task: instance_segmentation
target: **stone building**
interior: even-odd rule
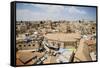
[[[65,33],[56,33],[52,34],[46,34],[45,36],[48,40],[48,42],[55,46],[54,44],[56,44],[57,47],[59,44],[59,47],[64,48],[76,48],[77,47],[77,43],[80,41],[77,39],[80,39],[80,35],[76,33],[67,34]]]

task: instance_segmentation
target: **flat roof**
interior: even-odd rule
[[[78,39],[80,39],[81,35],[78,33],[50,33],[43,36],[45,37],[49,40],[62,41],[62,42],[75,41]]]

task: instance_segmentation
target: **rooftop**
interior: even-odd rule
[[[76,39],[80,39],[81,35],[78,33],[53,33],[44,35],[48,40],[52,40],[65,42],[70,41],[76,41]]]

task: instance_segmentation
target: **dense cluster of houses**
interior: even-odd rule
[[[59,21],[53,21],[49,20],[47,21],[17,21],[16,24],[16,56],[16,64],[19,65],[24,65],[41,64],[59,63],[75,62],[88,61],[95,61],[96,59],[96,22],[92,21]]]

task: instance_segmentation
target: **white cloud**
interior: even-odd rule
[[[67,8],[63,8],[65,7],[60,5],[47,5],[37,4],[33,5],[37,7],[38,7],[48,12],[56,12],[69,11],[67,12],[72,13],[76,14],[74,13],[79,14],[86,14],[86,11],[82,10],[83,9],[80,10],[79,8],[72,6],[65,6]]]
[[[84,15],[87,13],[83,10],[81,10],[75,7],[70,6],[66,6],[65,8],[65,6],[53,5],[47,5],[37,4],[33,5],[35,4],[29,4],[37,8],[39,8],[40,11],[34,11],[29,8],[30,9],[17,9],[17,20],[29,20],[27,21],[32,20],[58,20],[70,18],[74,18],[73,19],[78,17],[79,15],[79,18],[84,16],[80,16],[80,15]]]
[[[22,9],[24,10],[17,10],[16,14],[17,16],[17,20],[29,20],[27,21],[32,20],[30,21],[35,20],[43,19],[43,14],[42,14],[38,12],[34,12],[30,10],[26,9]]]
[[[64,7],[62,6],[58,6],[54,5],[56,6],[50,5],[42,5],[34,4],[36,5],[32,5],[38,8],[40,8],[40,11],[31,11],[33,10],[27,9],[17,9],[17,20],[47,20],[45,19],[51,20],[49,19],[55,20],[60,18],[57,16],[61,16],[60,15],[64,9]],[[42,9],[44,11],[41,12]]]
[[[77,8],[72,6],[73,7],[71,7],[68,9],[69,13],[76,14],[85,14],[87,13],[83,10],[81,10]]]
[[[36,5],[31,4],[34,6],[43,10],[47,13],[59,13],[65,8],[63,6],[55,5],[48,5],[44,4],[46,5],[40,4],[34,4]]]

